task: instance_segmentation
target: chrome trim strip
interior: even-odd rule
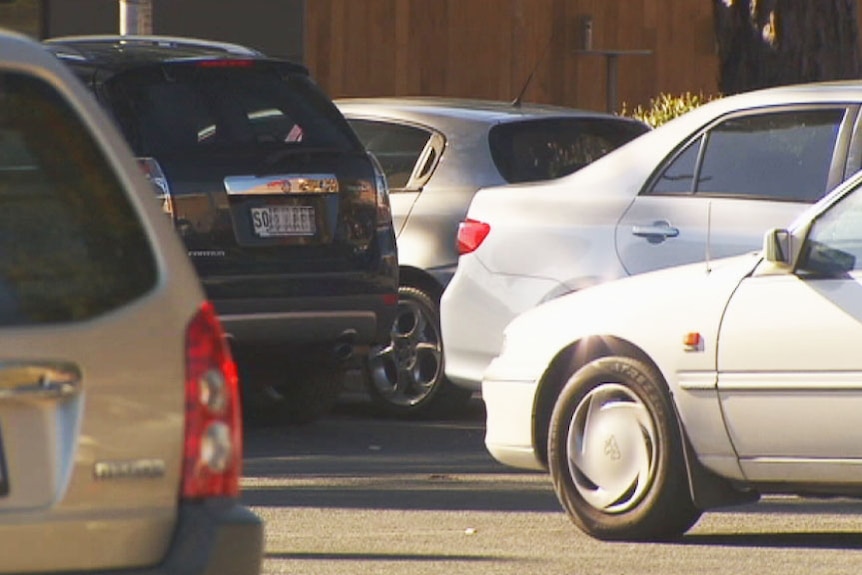
[[[81,372],[74,364],[66,362],[0,362],[0,400],[19,399],[58,399],[72,396],[79,392],[81,381]]]
[[[677,377],[678,385],[682,390],[691,391],[704,390],[713,391],[717,388],[716,381],[716,373],[712,371],[704,372],[678,372]]]
[[[275,195],[298,194],[333,194],[339,192],[339,183],[337,177],[333,174],[317,173],[313,174],[287,174],[262,177],[245,175],[241,176],[229,176],[224,179],[225,189],[228,195]]]
[[[776,392],[785,391],[793,392],[814,391],[862,391],[862,372],[781,372],[759,373],[737,373],[719,373],[719,390],[723,392],[728,391]]]

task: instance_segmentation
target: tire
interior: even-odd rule
[[[341,364],[323,364],[314,363],[306,365],[295,365],[278,373],[256,374],[256,377],[266,378],[270,383],[256,390],[248,400],[244,399],[246,418],[250,423],[304,425],[315,422],[331,412],[341,393],[346,373],[346,367]]]
[[[626,357],[608,357],[595,360],[575,372],[569,379],[556,403],[551,420],[548,447],[549,468],[557,496],[573,523],[589,535],[604,540],[658,541],[678,538],[697,521],[701,513],[694,505],[690,495],[679,427],[662,377],[654,368],[640,361]]]
[[[398,311],[391,330],[391,340],[386,344],[371,349],[364,364],[364,382],[370,397],[377,407],[387,414],[403,417],[433,417],[449,415],[463,407],[472,396],[470,391],[455,386],[445,376],[444,369],[443,346],[441,336],[438,299],[417,288],[402,285],[399,289]]]

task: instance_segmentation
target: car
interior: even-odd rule
[[[259,574],[263,552],[263,522],[239,501],[239,484],[242,468],[242,420],[236,369],[221,327],[182,244],[161,211],[122,136],[79,81],[38,42],[10,31],[0,31],[0,253],[0,451],[0,551],[3,573]]]
[[[355,355],[388,340],[397,305],[398,274],[397,251],[385,177],[330,99],[317,86],[305,67],[234,44],[163,36],[82,36],[49,39],[44,44],[85,82],[118,125],[156,188],[157,196],[183,240],[209,298],[227,332],[242,378],[245,405],[254,407],[258,417],[293,423],[309,423],[326,414],[336,401]]]
[[[739,254],[760,248],[762,229],[784,225],[862,167],[862,127],[859,111],[862,100],[862,82],[848,82],[772,88],[713,100],[657,128],[573,174],[551,182],[479,190],[456,236],[461,254],[458,267],[441,300],[441,329],[445,347],[445,374],[454,384],[473,390],[479,390],[483,372],[501,347],[503,329],[516,315],[544,301],[609,280],[666,267]]]
[[[413,417],[449,415],[473,393],[453,385],[445,378],[443,362],[443,340],[440,333],[439,300],[454,273],[458,259],[454,238],[475,191],[481,187],[546,180],[567,175],[648,130],[648,126],[634,119],[549,105],[454,98],[411,97],[341,98],[335,101],[367,149],[375,155],[387,176],[397,237],[400,270],[399,311],[392,326],[392,342],[374,348],[367,357],[365,381],[370,396],[387,413]]]
[[[599,539],[659,540],[677,537],[696,522],[701,513],[722,505],[755,500],[764,493],[857,497],[862,489],[862,436],[855,419],[862,403],[862,360],[855,349],[862,332],[862,171],[798,218],[790,227],[766,230],[761,252],[656,271],[595,286],[547,302],[518,316],[506,329],[504,348],[485,373],[482,389],[487,411],[486,448],[500,461],[518,467],[549,470],[556,493],[574,524]]]

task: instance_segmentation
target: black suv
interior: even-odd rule
[[[337,397],[350,356],[388,339],[397,304],[398,275],[397,254],[385,177],[330,99],[318,88],[305,67],[237,45],[181,38],[118,36],[52,38],[44,44],[76,73],[113,117],[130,144],[182,239],[231,341],[245,387],[245,402],[275,412],[293,422],[308,422],[327,412]]]

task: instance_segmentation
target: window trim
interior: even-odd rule
[[[824,194],[833,189],[845,179],[845,172],[850,166],[849,150],[852,141],[858,154],[857,161],[862,161],[862,138],[856,138],[857,122],[862,122],[859,112],[860,105],[850,102],[828,102],[792,105],[783,105],[765,106],[727,113],[715,118],[694,132],[664,158],[648,177],[637,196],[666,197],[730,198],[742,200],[760,200],[783,201],[772,197],[767,198],[736,195],[730,195],[707,193],[698,193],[694,190],[688,193],[652,193],[667,168],[692,144],[702,138],[696,161],[694,178],[698,178],[702,167],[704,150],[711,132],[718,126],[734,119],[770,114],[843,109],[844,115],[839,125],[835,146],[827,177],[827,187]]]

